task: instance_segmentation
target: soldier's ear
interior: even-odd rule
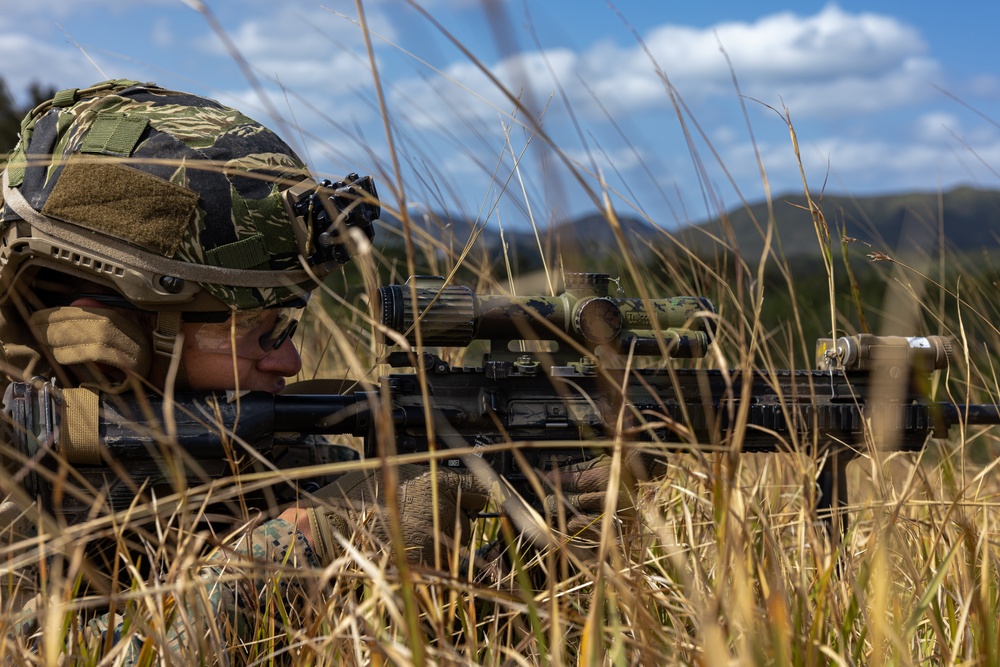
[[[76,299],[70,303],[70,307],[91,308],[108,308],[109,306],[89,297],[83,297]]]

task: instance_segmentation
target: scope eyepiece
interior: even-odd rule
[[[416,343],[415,326],[420,326],[420,339],[423,345],[463,347],[469,345],[475,338],[478,313],[478,300],[472,289],[466,286],[446,286],[444,278],[437,276],[413,276],[403,285],[382,286],[377,293],[376,309],[381,315],[381,322],[384,326],[405,336],[412,343]],[[410,287],[412,282],[415,286],[417,299],[415,305]]]

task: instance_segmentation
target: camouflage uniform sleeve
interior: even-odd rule
[[[90,622],[91,640],[95,649],[111,646],[126,653],[125,664],[143,663],[157,655],[168,655],[179,664],[193,664],[203,661],[206,656],[230,655],[235,646],[253,646],[252,652],[258,654],[274,652],[281,637],[283,624],[293,624],[315,592],[309,592],[307,571],[321,566],[308,540],[284,519],[273,519],[258,526],[231,545],[214,550],[186,579],[182,573],[171,582],[165,582],[164,593],[154,605],[144,598],[126,605],[126,613],[110,618],[105,616]],[[147,613],[149,608],[158,609],[154,614]]]

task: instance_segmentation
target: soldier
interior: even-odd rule
[[[3,173],[3,207],[0,222],[0,385],[37,376],[55,378],[60,387],[91,387],[106,392],[160,392],[172,389],[251,390],[280,392],[302,366],[290,337],[310,291],[350,257],[351,234],[370,237],[378,206],[369,180],[348,184],[344,211],[333,210],[330,194],[311,179],[305,165],[277,135],[241,113],[204,98],[133,81],[113,80],[82,89],[64,90],[24,118],[19,142]],[[131,647],[135,659],[145,640],[190,657],[226,649],[225,627],[244,637],[252,635],[266,594],[274,594],[274,573],[289,568],[314,571],[331,563],[360,524],[360,513],[384,502],[376,473],[353,471],[304,501],[190,563],[191,575],[163,607],[181,609],[163,623],[136,612],[126,624],[114,614],[91,623],[104,649]],[[429,467],[412,465],[396,469],[403,544],[408,560],[430,561],[436,544],[469,535],[467,514],[483,509],[488,486],[472,475],[441,469],[436,478],[438,504],[433,506]],[[7,452],[6,499],[0,509],[9,556],[21,541],[36,545],[39,562],[58,558],[35,535],[40,514],[14,488],[23,462]],[[62,591],[43,590],[19,613],[24,598],[35,594],[30,570],[20,569],[0,592],[5,612],[30,634],[53,608],[48,596]],[[603,504],[608,468],[603,462],[568,472],[562,484],[575,509],[596,514]],[[369,522],[370,534],[388,544],[390,532],[383,516]],[[287,576],[278,587],[287,597],[318,594],[289,587]],[[77,437],[75,422],[68,417],[61,437]],[[435,511],[442,535],[433,534]],[[584,515],[579,526],[594,522]]]
[[[62,387],[91,386],[107,392],[162,390],[168,382],[177,389],[233,389],[278,392],[302,367],[297,350],[289,339],[306,298],[327,274],[348,259],[350,240],[320,226],[326,209],[303,206],[318,188],[295,153],[271,131],[238,112],[207,99],[120,79],[62,93],[33,111],[22,124],[21,139],[3,174],[2,248],[0,252],[0,357],[5,383],[38,375],[56,378]],[[302,565],[323,566],[332,547],[313,549],[281,518],[260,526],[242,551],[282,562],[291,548]],[[346,529],[344,515],[301,511],[322,547],[333,520]],[[347,222],[370,236],[375,193],[357,203]],[[10,531],[32,532],[24,520],[32,511],[9,502],[4,505]],[[402,471],[404,487],[429,484],[425,471]],[[431,531],[424,524],[408,534],[425,542]],[[254,553],[266,534],[269,551]],[[438,480],[446,491],[454,473]],[[219,550],[217,559],[233,557],[233,551]],[[342,486],[334,493],[341,497],[354,491]],[[363,485],[364,475],[344,482]]]

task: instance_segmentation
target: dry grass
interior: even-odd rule
[[[645,484],[634,518],[608,523],[603,545],[589,550],[524,547],[511,523],[499,519],[475,521],[474,545],[500,539],[509,549],[504,565],[470,565],[457,554],[437,567],[396,569],[360,529],[343,556],[323,571],[285,567],[271,572],[250,632],[236,645],[191,603],[192,578],[207,549],[227,538],[206,532],[199,521],[204,498],[238,494],[230,481],[161,499],[144,546],[128,545],[121,520],[98,519],[88,526],[58,529],[4,551],[13,567],[0,592],[6,605],[17,598],[18,575],[34,565],[42,581],[41,626],[31,639],[0,631],[0,654],[11,664],[110,664],[121,657],[120,646],[102,657],[81,631],[80,618],[112,609],[129,619],[146,617],[150,636],[142,657],[151,664],[223,663],[532,665],[795,664],[1000,664],[1000,557],[993,432],[955,428],[948,441],[918,456],[886,452],[879,442],[862,443],[862,456],[851,466],[848,531],[833,541],[811,505],[819,465],[807,456],[674,453],[664,478]],[[378,285],[420,271],[478,276],[478,291],[543,292],[558,281],[558,267],[588,261],[569,239],[553,239],[540,227],[537,252],[548,270],[540,275],[503,274],[510,258],[489,257],[475,241],[427,232],[408,218],[396,155],[387,157],[383,206],[404,220],[400,255],[381,245],[361,249],[354,270],[328,280],[297,340],[303,351],[303,379],[337,376],[371,382],[386,371],[373,335],[372,296]],[[813,342],[803,338],[799,309],[822,308],[840,330],[853,316],[826,304],[798,304],[778,331],[760,321],[764,266],[783,270],[792,304],[798,303],[794,279],[773,241],[761,258],[741,258],[724,231],[708,256],[677,255],[670,232],[649,241],[660,280],[628,250],[602,178],[576,164],[535,125],[522,134],[558,158],[565,175],[585,187],[623,244],[614,269],[643,296],[709,295],[719,307],[720,333],[712,353],[697,364],[710,368],[783,368],[789,359],[808,358]],[[940,284],[923,277],[916,262],[886,266],[886,301],[895,317],[930,321],[938,333],[976,341],[932,387],[937,396],[991,402],[999,395],[993,363],[1000,336],[988,323],[996,290],[988,283]],[[89,576],[82,548],[100,534],[118,545],[111,562],[124,573],[122,587],[84,589]],[[506,168],[504,197],[518,197],[523,210],[538,212],[541,203],[521,194],[510,158],[526,149],[509,134],[509,144],[481,161]],[[803,224],[815,224],[828,276],[839,270],[837,240],[831,241],[818,197]],[[160,656],[163,628],[180,615],[191,631],[178,656]],[[696,128],[665,76],[664,95],[674,102],[682,125]],[[511,125],[535,115],[510,93]],[[244,480],[250,486],[316,471],[292,471]],[[0,618],[4,631],[16,627],[14,611]],[[446,191],[445,175],[426,173],[426,178]],[[769,220],[759,220],[762,235],[773,238]],[[328,465],[330,474],[363,464]],[[461,363],[462,351],[447,352],[453,363]],[[943,255],[930,264],[960,260]],[[928,314],[925,303],[945,305]]]

